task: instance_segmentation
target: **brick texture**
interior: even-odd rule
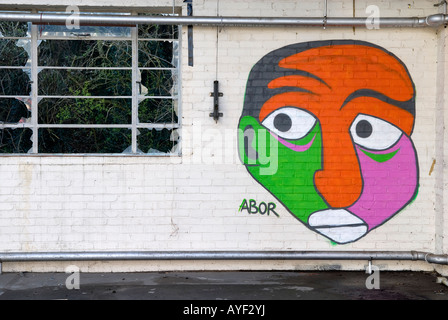
[[[448,58],[448,52],[439,48],[441,34],[446,38],[447,30],[420,29],[308,28],[258,27],[245,28],[237,27],[194,27],[194,67],[187,66],[187,28],[182,28],[182,157],[104,157],[46,156],[0,157],[0,252],[96,251],[279,250],[333,250],[436,251],[436,237],[440,238],[437,249],[446,254],[448,249],[448,210],[441,211],[448,196],[444,196],[446,155],[435,152],[444,142],[436,137],[444,131],[437,130],[435,123],[441,111],[436,102],[448,101],[447,92],[438,87],[440,80],[448,75],[446,67],[441,79],[438,60]],[[366,41],[386,49],[401,59],[412,77],[415,85],[415,122],[411,136],[418,156],[419,189],[417,198],[397,215],[359,240],[337,246],[327,238],[313,231],[291,214],[277,198],[251,177],[240,159],[238,152],[238,126],[243,108],[248,77],[255,64],[270,52],[292,44],[336,39]],[[321,16],[324,10],[323,1],[220,1],[218,7],[215,0],[194,0],[195,16],[219,15],[228,16]],[[112,270],[116,271],[217,269],[304,269],[325,268],[326,262],[264,262],[258,266],[251,262],[210,262],[156,263],[149,267],[141,263],[107,264],[82,264],[85,271]],[[432,1],[382,1],[374,1],[383,16],[422,16],[437,13]],[[239,209],[244,199],[276,204],[275,214],[250,213]],[[214,80],[220,80],[220,107],[225,116],[216,124],[209,116],[214,102],[210,96]],[[4,270],[60,271],[61,264],[5,264]],[[328,16],[353,16],[352,1],[329,1]],[[382,267],[397,270],[410,269],[431,270],[427,264],[385,262]],[[366,70],[340,85],[338,92],[367,79],[378,70]],[[111,3],[123,10],[121,2],[84,0],[81,5],[102,6]],[[373,1],[357,1],[356,16],[366,16],[365,9]],[[2,5],[36,5],[36,1],[22,0],[3,0]],[[364,269],[364,264],[340,261],[341,269]],[[125,4],[130,7],[147,7],[147,1],[133,0]],[[70,1],[42,0],[42,5],[74,4]],[[156,7],[171,7],[172,1],[158,1]],[[185,14],[186,8],[182,1],[175,1]],[[436,172],[430,172],[434,159],[438,165]],[[298,194],[297,198],[307,202],[308,196]],[[329,185],[326,192],[338,192],[337,188],[332,190]],[[442,223],[445,228],[436,228],[436,223]],[[337,140],[330,143],[337,149]],[[387,200],[395,201],[393,194]],[[443,180],[436,181],[439,174]]]

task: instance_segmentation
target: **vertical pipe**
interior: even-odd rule
[[[137,145],[137,129],[138,113],[139,93],[141,82],[138,66],[138,26],[134,27],[136,28],[131,28],[132,46],[132,134],[131,132],[132,140],[132,154],[136,154],[138,146]]]
[[[219,53],[219,26],[217,26],[216,29],[216,55],[215,76],[215,80],[218,80],[218,65],[219,57],[218,59]],[[219,0],[217,0],[216,16],[219,17]]]
[[[328,14],[328,0],[325,0],[325,4],[323,22],[323,28],[325,31],[327,22]]]
[[[357,17],[356,16],[356,0],[353,0],[353,18]],[[353,26],[353,32],[355,35],[355,26]]]
[[[192,25],[188,25],[188,65],[192,67],[193,65],[194,67],[193,47],[193,27]],[[186,3],[187,1],[187,16],[191,17],[192,15],[193,17],[193,8],[192,1],[194,0],[185,0]]]
[[[183,66],[182,54],[181,54],[183,46],[182,37],[182,30],[183,26],[179,24],[178,29],[178,41],[176,57],[177,57],[176,63],[177,63],[176,67],[177,91],[177,96],[175,97],[177,105],[178,129],[177,128],[179,135],[177,149],[177,155],[181,157],[182,153],[183,138],[182,127],[183,129],[182,122],[183,117],[182,114],[183,107],[182,109],[182,87],[180,79],[180,75],[182,74],[182,64]]]
[[[444,187],[446,182],[444,172],[444,161],[446,154],[445,148],[444,148],[446,136],[445,125],[446,117],[445,106],[447,102],[445,92],[448,82],[448,76],[446,56],[447,56],[446,50],[447,40],[446,42],[445,32],[437,32],[437,60],[438,65],[436,79],[436,96],[435,121],[435,157],[434,161],[435,165],[435,172],[434,176],[435,184],[435,236],[434,240],[435,244],[435,253],[444,253],[444,226],[445,204]]]
[[[32,139],[33,146],[32,147],[32,153],[37,154],[38,152],[38,89],[38,54],[37,50],[38,42],[38,26],[34,24],[31,24],[31,121],[33,134]]]

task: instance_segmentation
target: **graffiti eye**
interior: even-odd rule
[[[352,124],[350,130],[352,136],[355,143],[363,147],[373,150],[386,150],[393,146],[402,136],[402,131],[393,125],[385,121],[375,117],[364,115],[358,115]]]
[[[316,123],[316,118],[309,113],[300,109],[293,107],[285,107],[276,110],[269,115],[263,120],[262,125],[275,134],[282,138],[292,140],[297,140],[304,137],[312,130]]]

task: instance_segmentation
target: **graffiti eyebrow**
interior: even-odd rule
[[[314,79],[318,81],[326,86],[331,89],[330,85],[321,78],[316,75],[304,70],[298,69],[296,69],[289,74],[290,75],[297,75],[305,77]]]
[[[316,80],[328,87],[330,90],[331,88],[332,87],[328,84],[321,78],[315,75],[305,71],[299,70],[302,71],[305,76]]]
[[[414,101],[414,97],[408,101],[401,101],[395,100],[377,91],[369,89],[361,89],[354,92],[347,97],[341,107],[340,110],[346,106],[350,101],[360,97],[370,97],[375,98],[386,103],[390,104],[405,110],[409,112],[413,115],[416,115],[413,107]]]
[[[310,78],[316,80],[321,83],[323,84],[330,89],[331,89],[331,86],[325,81],[321,78],[317,76],[316,75],[306,71],[304,70],[296,69],[294,70],[289,70],[288,72],[284,72],[283,77],[292,76],[302,76],[306,78]]]
[[[273,88],[268,88],[274,92],[274,95],[276,95],[288,92],[298,92],[310,94],[315,95],[319,95],[309,90],[305,89],[301,87],[289,86],[283,86],[285,87]]]
[[[316,83],[323,84],[329,88],[331,88],[323,80],[307,72],[302,71],[298,73],[297,72],[293,73],[283,74],[276,78],[275,78],[268,83],[268,88],[271,90],[280,91],[277,93],[292,92],[290,91],[305,93],[314,95],[318,95],[318,94],[306,88],[307,86],[315,87]]]

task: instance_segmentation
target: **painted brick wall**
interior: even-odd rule
[[[448,242],[447,229],[448,231],[448,221],[445,208],[446,206],[446,160],[440,162],[439,159],[446,159],[446,131],[444,130],[447,116],[445,109],[446,104],[448,100],[448,93],[445,88],[448,80],[448,69],[447,71],[448,54],[447,47],[448,33],[445,28],[444,31],[439,33],[439,57],[438,61],[439,67],[438,89],[439,91],[437,105],[437,118],[436,123],[437,133],[437,142],[441,147],[437,149],[437,154],[436,154],[438,166],[437,168],[438,172],[436,180],[436,239],[436,251],[446,253]],[[438,268],[438,271],[442,273],[448,273],[447,266],[443,268]]]
[[[182,157],[163,158],[121,157],[54,157],[50,156],[0,157],[0,252],[70,251],[201,250],[412,250],[447,253],[448,241],[444,236],[448,227],[448,217],[444,210],[444,154],[440,152],[444,112],[439,104],[448,101],[447,93],[440,84],[447,74],[437,62],[446,61],[447,53],[440,46],[446,39],[446,30],[420,29],[393,29],[367,30],[363,28],[284,28],[194,27],[194,67],[188,66],[186,28],[182,30],[183,47],[182,56]],[[299,221],[279,199],[279,195],[271,192],[255,180],[241,162],[238,152],[238,128],[244,105],[247,81],[254,65],[272,51],[293,44],[328,40],[367,41],[396,55],[407,68],[415,84],[415,123],[411,137],[418,157],[418,196],[411,204],[385,223],[358,240],[340,246]],[[178,270],[199,269],[362,269],[365,263],[331,261],[265,262],[228,262],[86,263],[80,264],[84,271]],[[198,16],[323,16],[323,1],[238,1],[194,0],[194,13]],[[376,4],[383,16],[423,16],[438,13],[433,1],[356,1],[356,16],[364,16],[367,5]],[[62,263],[20,263],[3,265],[4,271],[21,270],[45,271],[65,269]],[[224,115],[217,124],[209,116],[213,102],[210,96],[214,80],[220,80],[220,90],[224,95],[219,101]],[[275,214],[251,214],[240,208],[244,200],[276,204]],[[328,8],[328,16],[353,16],[352,1],[331,1]],[[400,270],[405,269],[432,270],[432,266],[424,263],[377,262],[384,268]],[[75,3],[81,6],[122,6],[118,1],[85,1]],[[5,1],[4,5],[19,6],[41,5],[36,0]],[[136,0],[128,2],[129,7],[144,7],[147,2]],[[172,6],[171,0],[153,2],[156,7]],[[74,3],[46,0],[48,6]],[[186,14],[185,4],[176,1]],[[438,165],[431,171],[435,159]],[[445,228],[437,227],[440,222]]]

